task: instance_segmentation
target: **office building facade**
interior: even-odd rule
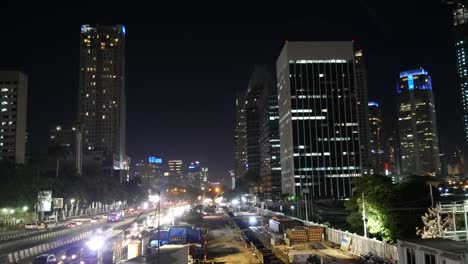
[[[126,155],[126,107],[125,84],[125,29],[124,25],[106,26],[95,26],[83,25],[81,29],[80,50],[80,71],[78,125],[83,129],[83,147],[86,152],[96,151],[102,152],[106,159],[111,160],[114,170],[128,170],[128,159]]]
[[[169,182],[173,184],[177,184],[181,183],[182,180],[183,170],[182,166],[183,164],[182,160],[169,160],[168,162]]]
[[[251,79],[252,86],[257,86],[260,91],[258,102],[259,124],[259,143],[260,165],[259,172],[261,184],[261,193],[265,199],[271,199],[275,201],[279,200],[281,196],[281,176],[279,126],[278,103],[278,97],[275,79],[265,66],[257,65]]]
[[[25,162],[26,140],[27,108],[28,78],[24,73],[17,71],[0,71],[0,148],[0,160],[9,160],[21,164]]]
[[[246,97],[245,93],[240,92],[238,95],[235,102],[235,107],[236,111],[235,115],[234,142],[234,170],[237,181],[244,177],[247,169],[247,153],[246,130],[246,117],[245,113],[246,109]]]
[[[389,165],[385,165],[384,137],[383,123],[382,110],[378,102],[369,102],[368,104],[370,141],[369,140],[370,153],[369,158],[371,166],[371,174],[376,175],[385,175]]]
[[[355,55],[353,43],[349,42],[287,42],[284,47],[277,61],[277,74],[279,106],[279,124],[281,152],[281,167],[282,189],[283,194],[304,195],[306,199],[319,198],[341,199],[352,195],[356,177],[361,176],[361,162],[359,140],[359,132],[357,98],[355,71]]]
[[[356,84],[357,106],[358,119],[359,127],[359,131],[361,154],[362,174],[372,174],[372,164],[371,160],[372,156],[370,144],[370,127],[369,120],[368,97],[368,90],[367,67],[365,58],[362,50],[355,50],[355,68]]]
[[[453,21],[454,41],[456,53],[457,73],[457,81],[461,94],[461,99],[463,110],[463,123],[465,138],[465,146],[468,146],[468,10],[466,4],[465,6],[466,1],[448,1],[452,7]]]
[[[49,133],[49,142],[48,151],[49,157],[56,167],[56,172],[57,174],[61,167],[68,166],[74,168],[78,174],[82,174],[82,158],[83,160],[82,151],[82,133],[74,123],[70,123],[68,124],[62,124],[56,125],[50,128]]]
[[[420,175],[428,175],[433,176],[440,175],[441,166],[439,152],[438,134],[437,130],[435,106],[432,90],[432,84],[431,77],[428,72],[421,68],[421,69],[412,70],[401,72],[397,88],[398,120],[400,148],[402,165],[401,167],[403,176]]]

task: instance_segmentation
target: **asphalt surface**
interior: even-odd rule
[[[80,226],[72,227],[77,232],[72,232],[72,234],[68,234],[64,236],[55,237],[48,240],[46,240],[24,244],[22,245],[1,250],[0,253],[2,255],[14,252],[20,250],[43,244],[59,240],[85,232],[98,229],[100,227],[108,225],[112,226],[114,230],[114,235],[116,234],[115,230],[116,226],[121,226],[118,228],[119,232],[131,225],[130,224],[126,224],[122,226],[122,222],[108,223],[104,218],[96,223],[87,222]],[[63,255],[68,248],[75,246],[79,246],[85,248],[84,245],[85,241],[81,241],[69,244],[62,247],[56,248],[20,261],[19,263],[30,263],[38,256],[44,254],[54,254],[58,260]],[[139,216],[141,212],[134,214],[126,216],[126,220],[132,219],[135,220]],[[153,213],[153,211],[149,211],[141,215],[142,217],[147,215]]]

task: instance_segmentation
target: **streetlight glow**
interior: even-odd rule
[[[75,199],[72,198],[70,201],[72,204],[75,202]]]
[[[25,207],[24,205],[23,210],[25,213],[28,209],[28,207],[26,206]]]
[[[104,244],[104,238],[101,236],[93,236],[87,243],[86,241],[86,245],[90,248],[88,249],[94,250],[98,250],[102,248]]]
[[[13,209],[12,209],[10,210],[10,214],[12,214],[16,211]]]

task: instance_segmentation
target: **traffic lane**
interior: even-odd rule
[[[75,235],[103,227],[103,226],[110,225],[114,227],[117,225],[121,225],[121,222],[112,222],[108,223],[104,218],[102,221],[96,223],[92,223],[85,225],[78,226],[71,228],[75,231],[61,236],[57,236],[49,239],[38,241],[30,241],[9,247],[0,250],[0,255],[4,255],[21,250],[48,243],[66,238]],[[133,220],[140,216],[140,214],[133,214],[126,219]],[[146,214],[143,211],[142,215]],[[153,212],[149,211],[148,214]]]
[[[9,242],[13,240],[27,238],[32,237],[37,235],[41,235],[65,229],[67,224],[71,223],[77,220],[84,220],[83,224],[90,222],[93,217],[98,217],[103,218],[104,213],[98,213],[90,215],[82,216],[78,216],[66,219],[67,220],[62,220],[57,224],[54,222],[47,223],[48,228],[44,229],[20,230],[5,231],[0,233],[0,244]],[[12,238],[6,238],[12,236],[16,236]]]
[[[62,263],[65,264],[80,263],[81,258],[83,257],[87,259],[86,257],[91,257],[87,254],[92,254],[95,256],[96,253],[90,253],[93,251],[88,247],[87,242],[91,239],[89,238],[84,240],[83,240],[65,245],[54,249],[49,250],[40,254],[21,260],[17,263],[22,264],[28,264],[33,262],[35,258],[41,255],[46,254],[52,254],[56,257],[57,261],[62,260]],[[82,248],[85,253],[82,257],[78,257],[76,260],[70,261],[63,261],[61,257],[66,255],[67,250],[76,247]],[[103,257],[106,258],[106,257],[112,249],[112,245],[118,240],[119,236],[115,233],[113,235],[105,240],[105,244],[102,250],[104,252]]]

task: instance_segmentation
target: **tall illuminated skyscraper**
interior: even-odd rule
[[[401,172],[403,176],[420,175],[428,175],[433,176],[440,175],[441,166],[439,154],[438,134],[437,130],[435,106],[432,90],[431,76],[423,68],[401,72],[397,87],[398,119],[400,141],[401,163],[402,161]]]
[[[81,28],[80,51],[80,73],[79,96],[79,111],[78,118],[79,127],[83,132],[83,146],[85,151],[100,151],[108,159],[112,160],[114,169],[119,170],[124,170],[128,167],[126,153],[126,107],[125,84],[125,27],[121,25],[92,27],[84,24]]]
[[[355,182],[355,178],[361,175],[361,162],[359,140],[359,133],[356,78],[355,71],[355,55],[353,43],[349,42],[287,42],[284,47],[277,61],[277,71],[279,114],[279,119],[282,190],[283,194],[292,194],[298,196],[305,196],[309,201],[313,198],[329,198],[340,199],[351,196]]]
[[[465,4],[466,1],[457,0],[453,1],[446,1],[452,5],[453,21],[454,37],[456,54],[457,68],[457,83],[461,92],[463,111],[463,124],[465,136],[465,146],[468,146],[468,56],[468,10]]]
[[[0,107],[1,111],[0,118],[0,159],[10,160],[19,163],[25,163],[26,136],[27,110],[28,77],[20,71],[0,71]]]
[[[370,172],[374,175],[385,175],[385,167],[384,162],[385,158],[384,154],[384,146],[382,114],[382,110],[380,106],[377,102],[369,102],[368,105],[369,112],[370,144],[370,158],[372,171]]]

